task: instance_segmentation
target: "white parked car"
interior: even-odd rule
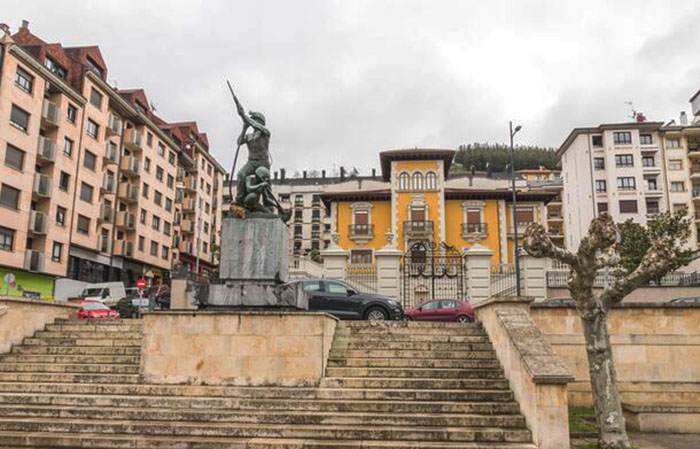
[[[92,300],[101,302],[110,307],[114,307],[122,299],[126,297],[126,290],[123,282],[108,282],[104,283],[96,283],[87,285],[79,296],[74,299],[85,300]]]

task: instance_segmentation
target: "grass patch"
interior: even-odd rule
[[[595,414],[592,407],[569,407],[569,426],[571,434],[596,433],[597,429],[595,422]]]

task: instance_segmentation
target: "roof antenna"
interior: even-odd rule
[[[630,115],[627,117],[634,119],[632,120],[636,120],[637,116],[637,112],[634,108],[633,103],[632,101],[626,101],[625,104],[629,106],[631,110],[631,115]]]

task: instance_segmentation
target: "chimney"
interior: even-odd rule
[[[29,21],[25,19],[24,18],[21,22],[21,29],[25,29],[28,30],[29,28]]]
[[[376,177],[376,168],[373,168],[372,171],[372,176],[373,178]]]
[[[283,181],[285,180],[286,174],[286,170],[285,168],[281,168],[280,171],[280,180]]]
[[[343,181],[345,177],[345,169],[342,165],[340,168],[340,180]]]
[[[641,112],[637,112],[636,115],[636,121],[637,123],[641,123],[646,122],[646,118],[644,114]]]
[[[687,115],[685,111],[681,111],[680,114],[680,125],[683,126],[687,126],[688,124],[688,120]]]
[[[307,177],[307,172],[305,169],[302,173],[303,177],[303,179],[306,179]]]
[[[321,172],[321,176],[324,180],[326,176],[326,171],[324,170],[322,170]]]

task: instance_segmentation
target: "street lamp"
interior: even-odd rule
[[[512,120],[509,124],[511,170],[511,176],[512,196],[513,208],[512,217],[514,233],[514,264],[516,284],[516,292],[517,296],[521,296],[519,261],[518,234],[517,219],[517,200],[515,180],[514,148],[514,136],[523,128],[519,125],[517,125],[514,130]]]

